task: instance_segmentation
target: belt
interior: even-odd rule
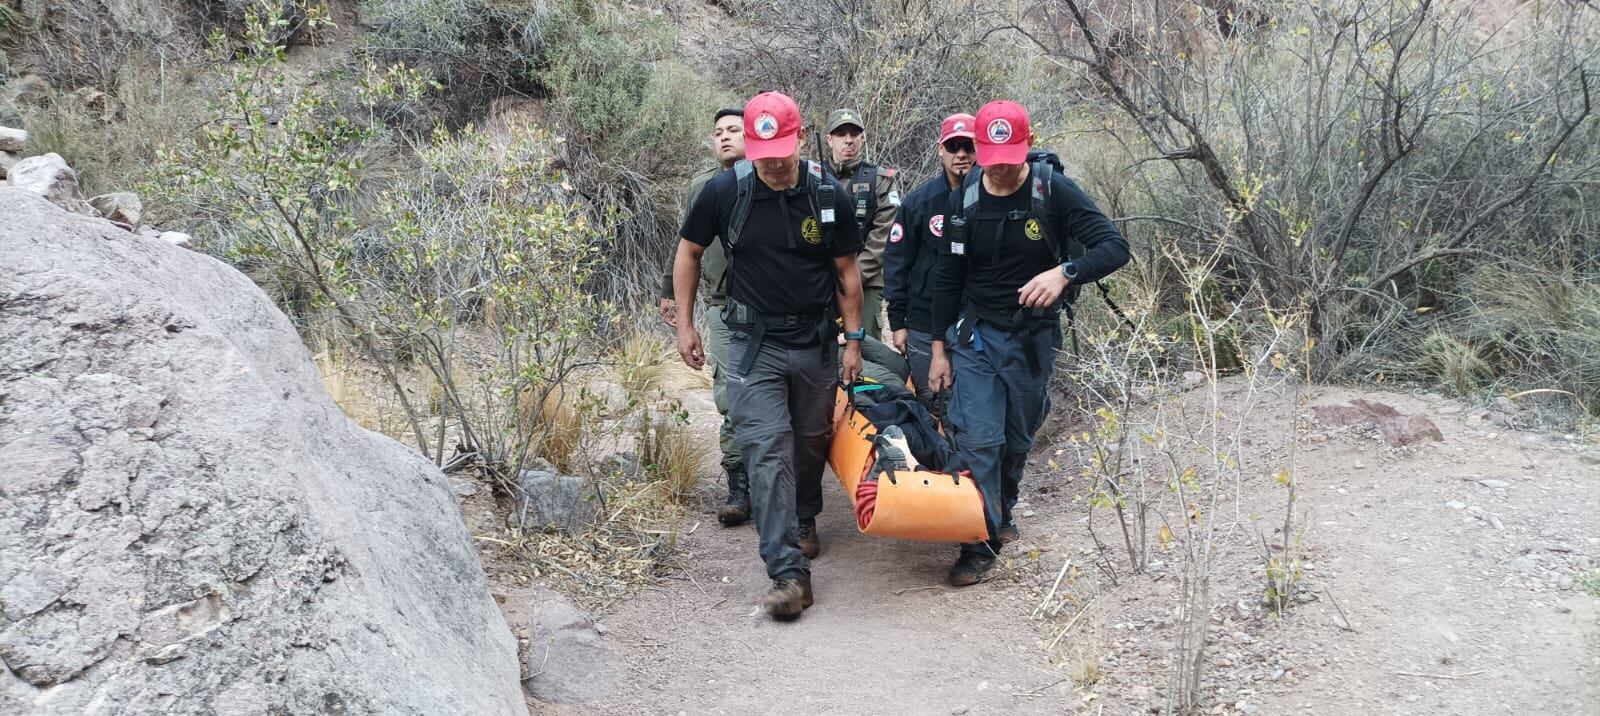
[[[747,324],[752,327],[749,345],[740,364],[740,374],[748,374],[769,328],[789,328],[815,325],[818,333],[822,359],[826,363],[830,355],[828,341],[832,339],[833,322],[827,312],[808,314],[765,314],[728,297],[724,322],[736,324]]]
[[[1053,309],[1020,307],[1009,311],[996,311],[968,303],[963,309],[957,324],[958,341],[971,344],[977,321],[981,320],[1007,332],[1019,333],[1030,338],[1042,329],[1049,328],[1059,329],[1059,311]],[[1038,374],[1043,365],[1042,359],[1032,341],[1027,341],[1023,347],[1030,374]]]

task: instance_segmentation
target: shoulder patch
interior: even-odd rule
[[[879,175],[885,177],[893,177],[897,172],[896,168],[888,166],[879,166],[878,171]]]

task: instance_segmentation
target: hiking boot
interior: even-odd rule
[[[771,618],[781,621],[790,621],[799,617],[805,609],[813,604],[813,594],[809,580],[795,579],[775,579],[772,587],[762,599],[762,609]]]
[[[1008,544],[1013,542],[1020,537],[1020,532],[1018,527],[1013,523],[1007,523],[1000,526],[997,530],[996,538],[1003,544]]]
[[[820,553],[820,540],[817,533],[815,519],[799,519],[798,536],[798,544],[803,554],[809,559],[816,559]]]
[[[994,556],[973,552],[963,552],[948,574],[948,582],[954,586],[971,586],[984,581],[989,571],[994,567],[996,560]]]
[[[729,470],[727,475],[728,495],[726,502],[717,512],[718,521],[725,527],[735,527],[748,521],[751,516],[751,510],[748,475],[742,465]]]

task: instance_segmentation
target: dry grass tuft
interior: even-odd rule
[[[705,471],[710,455],[709,443],[696,435],[681,408],[673,403],[666,412],[646,411],[642,418],[636,440],[638,458],[645,475],[656,485],[666,499],[676,504],[684,504],[690,496],[701,474]]]
[[[1490,366],[1473,346],[1441,331],[1432,331],[1421,343],[1418,359],[1419,367],[1458,394],[1468,394],[1478,389],[1491,374]]]
[[[547,460],[559,470],[569,474],[575,472],[582,452],[584,431],[588,417],[576,395],[559,388],[547,389],[538,385],[530,385],[521,389],[517,398],[518,434],[530,436],[534,442],[533,453]]]

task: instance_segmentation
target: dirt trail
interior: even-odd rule
[[[1305,586],[1316,597],[1277,620],[1260,609],[1260,559],[1246,529],[1225,529],[1215,573],[1206,684],[1212,713],[1600,714],[1600,601],[1581,591],[1600,551],[1600,473],[1592,445],[1466,423],[1459,403],[1405,395],[1320,389],[1310,402],[1325,403],[1364,397],[1435,418],[1446,441],[1397,451],[1358,429],[1317,429],[1302,438],[1303,510],[1310,521]],[[1023,540],[996,580],[964,591],[940,586],[954,547],[870,539],[856,532],[843,492],[829,475],[826,509],[818,522],[826,549],[814,567],[818,602],[798,623],[778,624],[761,617],[755,605],[766,585],[751,526],[723,530],[712,516],[715,489],[708,485],[682,544],[686,569],[599,617],[626,664],[626,679],[598,703],[543,707],[554,714],[964,714],[1138,714],[1162,703],[1178,581],[1171,566],[1110,583],[1091,568],[1068,581],[1083,611],[1037,621],[1030,616],[1066,558],[1087,565],[1089,541],[1080,486],[1042,476],[1024,485]],[[1244,513],[1278,514],[1282,495],[1266,472],[1244,485]],[[1288,428],[1246,441],[1262,464],[1282,455],[1295,432]],[[1304,408],[1281,398],[1257,412],[1262,425],[1289,426]],[[1097,682],[1075,683],[1087,663],[1098,669]],[[1045,644],[1065,628],[1065,637],[1047,654]],[[1341,607],[1354,632],[1338,626]]]

